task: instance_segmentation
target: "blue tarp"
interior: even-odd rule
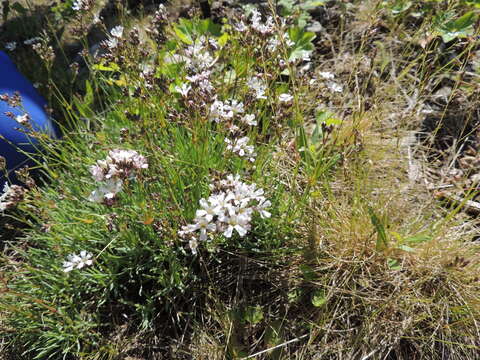
[[[8,172],[11,172],[19,167],[32,163],[28,156],[21,151],[32,153],[38,152],[37,141],[18,129],[22,128],[27,131],[26,127],[22,127],[14,118],[5,115],[6,112],[12,112],[15,116],[27,113],[30,118],[30,122],[34,130],[44,132],[55,138],[55,128],[45,111],[46,102],[38,93],[34,87],[18,70],[12,61],[5,53],[0,51],[0,95],[6,94],[12,96],[16,91],[21,95],[22,103],[20,107],[13,107],[4,101],[0,101],[0,155],[6,159]],[[1,185],[4,179],[0,174]]]

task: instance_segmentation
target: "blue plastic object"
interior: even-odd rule
[[[6,112],[11,112],[16,116],[28,113],[31,125],[34,130],[43,132],[48,134],[52,137],[56,137],[56,133],[55,128],[45,111],[46,102],[37,92],[31,83],[19,72],[14,64],[11,60],[5,53],[0,51],[0,95],[6,94],[12,96],[16,91],[20,94],[22,102],[20,107],[12,107],[6,102],[0,100],[0,155],[5,158],[10,180],[14,179],[13,171],[25,165],[32,165],[32,160],[25,152],[32,154],[36,153],[40,150],[38,144],[37,140],[18,130],[18,128],[27,129],[23,127],[12,117],[5,115]],[[0,175],[0,185],[3,184],[4,176]]]

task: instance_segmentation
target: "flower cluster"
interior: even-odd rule
[[[9,185],[5,181],[3,192],[0,196],[0,211],[3,212],[8,209],[10,209],[14,207],[20,202],[24,199],[25,192],[25,188],[17,185]]]
[[[200,73],[208,69],[214,65],[214,59],[209,50],[209,46],[214,49],[218,49],[218,45],[216,41],[212,39],[207,40],[203,35],[192,44],[185,49],[185,59],[190,70],[196,73]]]
[[[245,124],[251,126],[257,125],[254,114],[247,114],[243,115],[245,111],[243,102],[240,102],[234,99],[224,101],[216,100],[210,105],[209,119],[218,123],[222,122],[227,124],[231,132],[236,132],[239,128],[238,126],[233,124],[232,121],[236,117],[241,116],[240,121]]]
[[[80,269],[86,266],[92,265],[93,261],[92,259],[91,261],[92,255],[92,254],[87,252],[84,250],[82,250],[79,255],[73,254],[68,255],[67,259],[63,264],[63,271],[65,272],[69,272],[73,270],[74,269]]]
[[[18,44],[14,41],[10,42],[9,42],[5,44],[5,49],[9,50],[10,51],[14,51],[16,49],[17,45]]]
[[[343,92],[343,86],[333,81],[335,79],[335,75],[333,73],[329,72],[320,72],[319,74],[325,81],[326,79],[326,85],[329,90],[333,92]]]
[[[75,0],[72,5],[72,10],[77,11],[84,11],[84,12],[88,11],[93,7],[94,1],[95,0]]]
[[[226,238],[230,238],[236,231],[240,237],[245,236],[251,227],[252,216],[256,212],[263,218],[267,218],[272,215],[266,209],[271,206],[270,201],[265,198],[263,189],[257,188],[256,184],[247,184],[241,181],[239,176],[228,175],[226,180],[222,180],[211,186],[213,193],[208,199],[201,198],[199,202],[201,208],[197,210],[193,223],[182,227],[178,235],[189,239],[189,246],[193,253],[196,253],[198,245],[198,240],[203,241],[207,240],[212,234],[223,234]]]
[[[134,179],[138,170],[144,169],[148,168],[148,164],[144,156],[140,155],[134,150],[122,150],[117,149],[111,150],[105,160],[98,160],[96,164],[90,167],[90,172],[95,180],[99,182],[103,182],[102,185],[91,193],[88,200],[95,202],[104,202],[110,205],[118,192],[120,192],[123,186],[123,181],[127,179]]]
[[[255,98],[258,99],[267,99],[265,93],[267,89],[267,85],[259,76],[255,76],[250,78],[247,80],[247,85],[249,89],[254,91],[255,93]]]
[[[272,53],[276,51],[281,44],[282,42],[282,38],[280,38],[281,34],[280,34],[275,37],[271,37],[267,42],[267,50],[271,52]],[[295,41],[294,43],[290,38],[288,32],[284,34],[283,35],[283,41],[286,47],[289,48],[295,45]]]
[[[254,30],[262,35],[267,35],[272,34],[275,30],[275,24],[274,20],[272,16],[269,16],[266,21],[267,22],[262,22],[262,18],[260,13],[258,10],[254,9],[253,11],[252,9],[251,25]]]
[[[227,143],[227,148],[226,146],[227,151],[230,151],[237,154],[241,157],[247,157],[251,163],[255,161],[256,154],[254,150],[254,145],[248,145],[250,138],[246,136],[241,138],[232,140],[225,138],[225,143]]]
[[[109,38],[102,43],[103,46],[111,50],[117,48],[119,43],[119,40],[121,40],[123,36],[124,27],[122,26],[116,26],[110,30],[110,34]]]

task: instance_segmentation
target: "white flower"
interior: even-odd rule
[[[192,229],[196,230],[200,230],[200,235],[199,240],[204,241],[207,239],[207,231],[208,231],[212,232],[216,230],[216,226],[215,224],[210,222],[206,217],[196,217],[194,220],[193,228]]]
[[[257,206],[256,205],[256,209],[259,213],[262,219],[263,218],[269,218],[271,217],[271,213],[266,210],[265,209],[271,206],[271,202],[262,197]]]
[[[235,114],[239,113],[243,113],[244,111],[244,106],[243,102],[238,102],[238,101],[233,99],[233,100],[230,101],[230,108],[233,112]]]
[[[108,179],[101,185],[97,189],[92,192],[88,198],[89,201],[94,202],[100,203],[106,200],[111,200],[115,198],[116,194],[122,190],[123,184],[122,180],[114,179]]]
[[[241,184],[240,177],[238,174],[234,176],[231,174],[226,177],[226,180],[221,180],[220,183],[221,186],[230,187],[234,187],[234,188],[240,185]]]
[[[291,40],[289,34],[287,33],[285,33],[284,36],[285,45],[288,47],[291,47],[295,45],[295,42]]]
[[[124,150],[117,149],[109,151],[109,156],[113,161],[113,162],[122,166],[129,166],[135,169],[144,169],[148,168],[148,164],[144,156],[140,155],[137,151],[133,150]]]
[[[24,197],[25,189],[18,185],[9,185],[5,181],[2,194],[0,196],[0,211],[2,212],[6,210],[15,206],[21,201],[22,201]]]
[[[186,60],[187,65],[195,71],[200,72],[205,70],[213,66],[214,62],[214,58],[210,55],[209,51],[205,47],[205,37],[200,37],[197,42],[189,46],[185,50],[186,57],[183,58]]]
[[[267,48],[270,52],[274,52],[278,47],[281,43],[281,39],[278,37],[273,37],[268,40],[267,44]],[[288,33],[283,34],[283,40],[285,44],[286,47],[289,48],[296,44],[291,40]]]
[[[310,58],[312,51],[304,50],[301,52],[302,56],[302,60],[306,62],[307,62],[311,61],[311,56]]]
[[[174,88],[176,92],[180,93],[183,97],[187,97],[190,90],[191,90],[191,86],[185,83],[184,83],[180,85],[182,86],[175,86],[175,88]]]
[[[25,115],[17,115],[15,118],[15,119],[20,125],[24,126],[29,124],[29,120],[30,118],[28,114],[23,114]]]
[[[85,0],[75,0],[72,5],[72,9],[75,11],[79,11],[86,10],[87,8],[87,4]]]
[[[87,252],[84,250],[82,250],[79,255],[74,254],[68,255],[67,259],[68,260],[63,263],[63,271],[65,272],[69,272],[73,270],[74,269],[80,269],[86,266],[92,265],[93,261],[91,260],[92,256],[92,254]]]
[[[2,212],[6,210],[8,206],[8,202],[6,201],[9,196],[10,192],[10,187],[6,181],[4,184],[3,191],[3,192],[0,196],[0,211],[2,211]]]
[[[119,25],[111,29],[110,32],[111,35],[116,38],[121,38],[123,34],[124,28],[124,27]]]
[[[187,76],[186,79],[191,82],[194,83],[201,82],[209,79],[211,72],[212,71],[206,70],[199,73],[191,76]]]
[[[253,114],[246,114],[241,120],[241,121],[250,126],[255,126],[257,125],[257,121],[255,119],[255,115]]]
[[[33,37],[35,38],[31,38],[24,41],[24,44],[27,45],[31,45],[42,40],[41,39],[40,37]]]
[[[227,216],[222,216],[221,221],[227,224],[227,228],[223,233],[225,237],[230,238],[233,234],[233,230],[236,230],[238,234],[242,237],[246,235],[247,231],[249,230],[248,217],[244,215],[241,215],[234,213]]]
[[[196,211],[196,216],[197,218],[204,217],[208,221],[212,221],[213,217],[218,214],[217,209],[217,205],[211,203],[207,200],[203,198],[199,201],[201,207],[202,208]]]
[[[293,96],[287,93],[283,93],[279,95],[279,101],[285,103],[290,103],[292,101],[293,97]]]
[[[117,47],[118,45],[118,39],[116,38],[110,38],[112,39],[105,40],[104,43],[109,49],[113,49]]]
[[[239,156],[244,157],[249,157],[249,160],[253,162],[256,155],[254,151],[254,147],[251,145],[247,145],[249,141],[249,137],[241,137],[243,138],[233,140],[233,141],[227,138],[224,139],[225,143],[227,143],[227,150],[234,152],[232,153],[237,153]]]
[[[320,72],[319,75],[323,78],[327,80],[332,80],[336,77],[335,76],[333,73],[329,72]]]
[[[5,44],[5,48],[10,51],[14,51],[16,49],[17,45],[18,44],[14,41],[10,42],[9,42]]]
[[[267,86],[263,80],[256,76],[250,78],[247,82],[247,86],[256,93],[256,99],[266,99],[265,93],[267,88]]]
[[[189,247],[192,252],[194,255],[197,254],[198,244],[197,238],[193,237],[189,240]]]
[[[214,207],[213,212],[214,210],[214,214],[219,216],[223,215],[226,209],[228,208],[230,199],[229,198],[225,192],[223,192],[218,194],[210,196],[209,200],[211,205]]]
[[[248,28],[243,21],[239,21],[241,22],[234,24],[234,29],[239,32],[245,32]]]
[[[333,82],[328,82],[327,85],[328,89],[332,91],[333,92],[342,92],[343,90],[343,86],[337,83]]]
[[[267,50],[271,52],[273,52],[277,49],[280,44],[280,40],[278,38],[274,37],[273,37],[269,39],[267,43]]]
[[[219,48],[219,44],[216,39],[212,38],[211,37],[208,41],[208,42],[212,48],[217,49]]]
[[[222,120],[227,120],[233,118],[234,114],[230,106],[229,105],[218,100],[215,100],[213,104],[210,107],[210,119],[218,123]]]

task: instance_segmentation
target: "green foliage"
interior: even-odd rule
[[[269,84],[268,93],[297,90],[279,80],[280,75],[268,56],[254,63],[250,55],[252,48],[241,45],[239,34],[224,35],[220,26],[209,20],[180,20],[169,29],[174,36],[155,55],[152,71],[154,78],[169,86],[150,89],[138,80],[138,64],[142,59],[137,47],[126,48],[122,60],[97,61],[89,58],[91,74],[84,82],[84,93],[64,105],[72,119],[64,138],[47,145],[52,151],[46,154],[47,161],[41,167],[49,185],[31,191],[17,216],[26,226],[24,239],[10,244],[21,259],[21,270],[6,254],[3,259],[5,283],[0,300],[0,309],[9,313],[6,324],[15,330],[14,336],[4,334],[14,344],[27,347],[25,356],[36,359],[80,356],[109,348],[106,335],[115,332],[115,324],[127,323],[142,332],[156,332],[159,328],[180,330],[202,311],[205,282],[211,269],[204,269],[204,263],[217,264],[216,254],[221,250],[246,253],[253,257],[285,252],[281,247],[294,230],[289,221],[302,205],[291,206],[300,194],[286,192],[277,178],[278,168],[272,157],[278,138],[276,125],[269,122],[277,105],[274,101],[249,103],[247,111],[255,114],[260,126],[242,129],[256,145],[257,158],[254,167],[248,160],[226,151],[225,138],[231,136],[227,128],[206,118],[207,114],[188,107],[174,87],[186,82],[186,64],[167,62],[167,57],[178,54],[202,36],[215,39],[221,47],[214,52],[220,63],[233,64],[230,78],[215,73],[214,82],[219,92],[219,99],[245,99],[250,89],[236,85],[255,75],[254,64],[275,76]],[[195,257],[187,242],[179,236],[179,231],[194,219],[200,199],[211,195],[210,185],[229,174],[239,174],[246,183],[254,183],[265,190],[265,195],[271,203],[271,219],[254,216],[252,227],[246,237],[214,235],[209,242],[201,244]],[[97,186],[88,169],[114,149],[134,149],[148,159],[148,169],[126,180],[113,205],[93,203],[86,199]],[[289,59],[297,59],[302,51],[311,51],[314,35],[295,27],[288,32],[295,43]],[[91,252],[93,265],[64,273],[63,264],[68,256],[83,251]],[[262,307],[246,305],[240,317],[245,324],[258,325],[264,318]],[[167,118],[169,112],[175,112],[181,120]],[[316,144],[315,152],[320,151],[320,144]],[[98,112],[98,105],[107,111]],[[269,137],[269,142],[260,141]]]
[[[315,34],[311,32],[306,31],[299,27],[293,27],[288,30],[289,37],[291,41],[295,44],[290,48],[289,53],[289,61],[294,61],[302,58],[305,52],[309,52],[313,51],[314,47],[312,42],[315,38]]]
[[[179,20],[179,24],[174,26],[174,30],[176,35],[181,41],[187,44],[192,44],[195,38],[202,36],[210,36],[221,37],[222,34],[221,29],[221,25],[214,23],[211,19],[195,20],[191,20],[182,18]]]
[[[434,19],[435,25],[435,29],[439,34],[442,38],[445,43],[449,42],[457,38],[463,38],[474,34],[474,24],[476,23],[478,16],[472,11],[466,13],[462,16],[458,18],[454,18],[454,14],[450,13],[444,13],[438,16]]]
[[[301,28],[304,28],[308,22],[312,20],[312,16],[310,15],[310,11],[314,10],[319,7],[324,6],[327,1],[325,0],[304,0],[300,1],[294,0],[279,0],[278,4],[280,7],[280,12],[282,16],[294,16],[296,20],[296,24]]]

